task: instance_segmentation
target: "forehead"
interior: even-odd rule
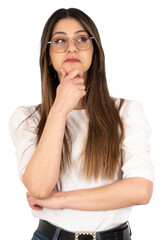
[[[80,30],[84,30],[84,29],[80,22],[74,18],[66,18],[59,20],[56,24],[53,30],[53,35],[56,32],[64,32],[68,34],[69,33],[75,33],[75,32]]]

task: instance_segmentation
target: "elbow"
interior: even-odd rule
[[[144,183],[143,185],[140,189],[139,193],[138,197],[139,195],[139,203],[137,204],[141,205],[145,205],[149,203],[151,199],[153,191],[153,183],[147,180],[146,181],[145,185]]]
[[[51,189],[47,191],[48,190],[36,189],[31,189],[33,188],[29,189],[28,190],[33,197],[39,199],[44,199],[48,197],[53,190],[54,189]]]
[[[45,199],[50,195],[52,191],[48,192],[37,192],[33,194],[31,194],[34,198],[41,199]]]
[[[152,195],[152,192],[148,192],[144,193],[142,198],[141,201],[141,205],[145,205],[149,203],[151,199]]]
[[[22,179],[22,181],[24,185],[27,189],[28,191],[34,198],[41,199],[47,198],[52,191],[53,191],[54,187],[55,186],[47,186],[43,184],[42,185],[38,184],[35,182],[28,181],[25,177],[25,174],[23,174]]]

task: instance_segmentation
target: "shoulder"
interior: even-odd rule
[[[119,114],[123,122],[124,126],[125,127],[130,129],[130,127],[133,127],[135,130],[137,127],[144,130],[144,128],[149,135],[151,133],[151,129],[148,121],[144,111],[143,105],[141,102],[134,100],[132,100],[124,99],[124,101],[120,109]],[[115,105],[118,109],[119,108],[121,100],[122,99],[117,98],[113,101],[115,101]]]
[[[9,121],[9,129],[11,133],[11,135],[13,131],[18,130],[25,128],[36,128],[40,120],[40,105],[35,105],[33,106],[21,106],[17,107],[11,116],[10,120]]]
[[[128,115],[126,114],[131,114],[131,113],[135,114],[139,114],[141,112],[142,114],[143,110],[143,106],[142,103],[138,102],[140,101],[132,100],[117,98],[113,98],[114,102],[116,107],[118,108],[120,107],[120,116],[123,117]],[[120,105],[120,103],[121,104],[121,108]]]

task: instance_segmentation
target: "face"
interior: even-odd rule
[[[61,39],[68,41],[70,41],[68,45],[68,47],[66,51],[61,53],[57,53],[53,51],[51,44],[50,45],[49,53],[50,57],[51,63],[56,71],[57,71],[59,79],[61,79],[61,69],[64,68],[68,74],[68,72],[73,69],[78,69],[82,71],[85,77],[91,65],[93,54],[93,44],[90,45],[89,49],[82,51],[76,48],[76,47],[73,40],[79,37],[88,37],[88,33],[86,31],[82,26],[76,19],[72,18],[66,18],[59,21],[58,21],[53,30],[52,38],[52,42],[53,40],[55,41]]]

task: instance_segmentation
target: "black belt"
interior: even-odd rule
[[[37,230],[41,233],[46,236],[50,239],[52,239],[54,235],[55,234],[59,235],[59,240],[69,240],[67,239],[74,240],[94,240],[98,239],[103,240],[115,240],[113,239],[122,240],[128,240],[132,239],[130,237],[131,233],[128,222],[125,223],[119,226],[109,230],[97,232],[70,232],[63,229],[61,229],[43,220],[40,220],[39,223]],[[58,234],[58,229],[59,229],[59,233]]]

